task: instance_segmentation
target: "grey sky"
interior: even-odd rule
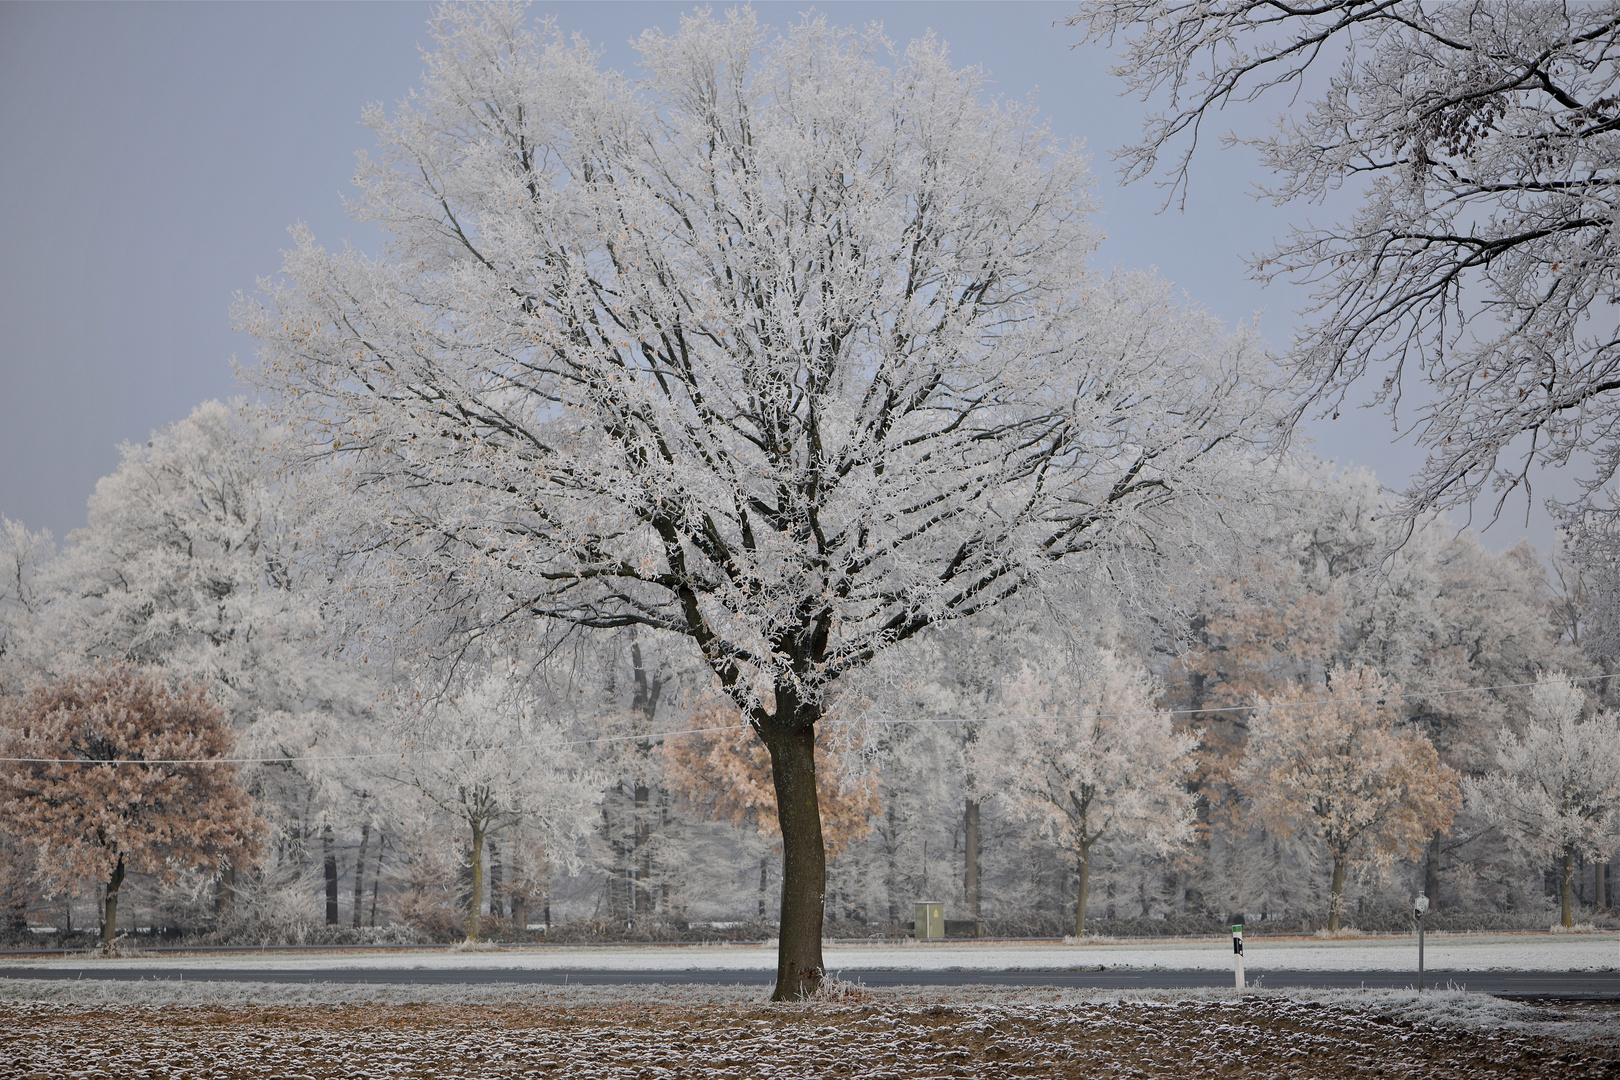
[[[397,102],[418,82],[429,7],[424,4],[0,4],[0,514],[61,535],[83,523],[85,502],[97,479],[117,466],[117,444],[184,416],[201,400],[238,393],[229,360],[252,361],[252,343],[229,330],[231,295],[277,270],[288,224],[306,220],[325,245],[375,246],[375,234],[344,216],[355,152],[372,144],[357,118],[367,101]],[[1055,134],[1084,140],[1092,154],[1108,264],[1155,267],[1229,324],[1262,313],[1261,330],[1275,345],[1286,345],[1304,294],[1288,289],[1263,290],[1245,277],[1240,257],[1265,246],[1299,210],[1276,210],[1248,194],[1258,174],[1247,151],[1208,152],[1200,161],[1186,213],[1156,214],[1162,194],[1146,182],[1121,190],[1107,152],[1135,135],[1146,107],[1119,96],[1105,49],[1070,49],[1078,34],[1055,24],[1072,4],[849,3],[819,5],[837,23],[879,22],[901,44],[933,28],[961,63],[985,66],[1003,95],[1022,97],[1033,91]],[[632,38],[651,25],[673,30],[689,3],[541,4],[531,9],[604,48],[609,66],[633,68]],[[1392,444],[1390,420],[1375,412],[1346,411],[1337,422],[1312,425],[1321,455],[1368,466],[1396,487],[1418,462],[1409,444]],[[1540,510],[1526,531],[1522,498],[1485,539],[1498,549],[1526,534],[1546,551],[1553,535]],[[758,3],[763,20],[778,26],[794,21],[807,4]]]

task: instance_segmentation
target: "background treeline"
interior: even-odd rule
[[[779,905],[780,855],[768,758],[685,642],[640,629],[521,634],[406,669],[366,651],[366,635],[408,638],[412,626],[337,627],[327,592],[342,580],[342,558],[304,523],[298,489],[257,465],[276,432],[250,405],[209,403],[138,447],[96,488],[87,525],[62,546],[7,521],[0,656],[7,758],[0,792],[0,887],[9,941],[100,930],[109,891],[118,897],[118,928],[226,942],[768,936]],[[1609,668],[1584,652],[1582,582],[1524,544],[1498,555],[1445,519],[1426,520],[1397,548],[1375,478],[1306,460],[1233,478],[1241,544],[1155,577],[1179,602],[1009,606],[974,624],[946,624],[890,652],[840,695],[820,737],[822,814],[830,861],[826,932],[854,937],[906,933],[915,900],[943,900],[947,916],[1004,935],[1151,934],[1217,931],[1234,914],[1268,929],[1404,929],[1414,893],[1431,897],[1435,928],[1505,928],[1608,921],[1615,826],[1614,737],[1575,754],[1596,780],[1583,834],[1541,820],[1512,798],[1563,766],[1535,749],[1611,728]],[[210,756],[243,759],[166,805],[108,769],[155,779],[182,766],[41,764],[54,758],[158,757],[86,740],[88,703],[116,698],[115,684],[214,708],[223,736]],[[218,818],[236,839],[175,839],[172,822]],[[61,804],[135,803],[92,827]],[[176,730],[163,701],[141,707],[153,731]]]

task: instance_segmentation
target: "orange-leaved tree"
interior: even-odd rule
[[[128,870],[171,878],[180,870],[247,866],[259,853],[265,827],[239,783],[236,765],[217,761],[227,756],[232,742],[221,713],[201,686],[183,683],[171,689],[160,675],[120,664],[103,664],[58,682],[37,685],[24,695],[0,700],[0,730],[5,736],[0,770],[0,823],[34,847],[42,876],[76,885],[87,878],[107,883],[102,945],[109,946],[115,935],[119,891]]]
[[[659,748],[667,784],[678,797],[710,819],[755,826],[766,837],[779,838],[781,834],[776,812],[777,800],[769,751],[751,728],[744,725],[737,707],[716,695],[703,698],[690,715],[691,726],[699,732],[667,740]],[[831,754],[830,727],[817,727],[815,744],[818,757],[817,790],[825,847],[829,861],[870,832],[880,804],[876,771],[850,775],[840,758]]]
[[[1284,835],[1303,830],[1315,830],[1332,863],[1328,932],[1338,931],[1346,872],[1350,865],[1418,854],[1430,837],[1448,829],[1461,799],[1457,773],[1442,762],[1425,734],[1402,722],[1393,706],[1395,691],[1377,673],[1364,668],[1332,669],[1326,687],[1297,687],[1275,697],[1257,699],[1246,755],[1235,776],[1250,808],[1267,827]]]

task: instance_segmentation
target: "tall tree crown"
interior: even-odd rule
[[[1074,555],[1189,543],[1190,516],[1173,512],[1266,419],[1259,350],[1173,302],[1164,286],[1138,274],[1101,278],[1086,265],[1095,244],[1080,154],[1055,144],[1023,106],[985,102],[983,73],[953,68],[939,43],[924,39],[882,64],[888,43],[809,19],[773,39],[746,10],[685,18],[677,35],[644,34],[640,82],[600,70],[588,47],[527,26],[514,6],[482,5],[441,10],[423,88],[393,114],[368,113],[382,149],[359,168],[357,215],[379,221],[393,238],[383,259],[328,253],[299,231],[281,282],[238,313],[265,346],[255,380],[278,393],[308,437],[303,452],[332,455],[330,477],[369,509],[328,500],[370,580],[361,608],[416,603],[409,633],[462,639],[534,615],[600,629],[637,624],[687,635],[750,714],[818,702],[828,682],[932,622],[982,611]]]

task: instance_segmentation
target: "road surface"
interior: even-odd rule
[[[191,968],[169,965],[149,967],[62,966],[43,968],[8,966],[0,970],[0,977],[16,979],[369,984],[394,985],[540,984],[545,985],[586,984],[770,985],[775,973],[767,970],[652,970],[493,968],[287,968],[283,967]],[[1049,987],[1105,990],[1218,988],[1232,986],[1232,973],[1204,970],[1033,971],[846,969],[831,972],[843,980],[871,986],[962,986]],[[1478,971],[1428,971],[1425,985],[1521,997],[1562,997],[1620,1000],[1620,972]],[[1394,989],[1415,987],[1416,973],[1384,970],[1355,971],[1251,970],[1247,973],[1249,988]]]

